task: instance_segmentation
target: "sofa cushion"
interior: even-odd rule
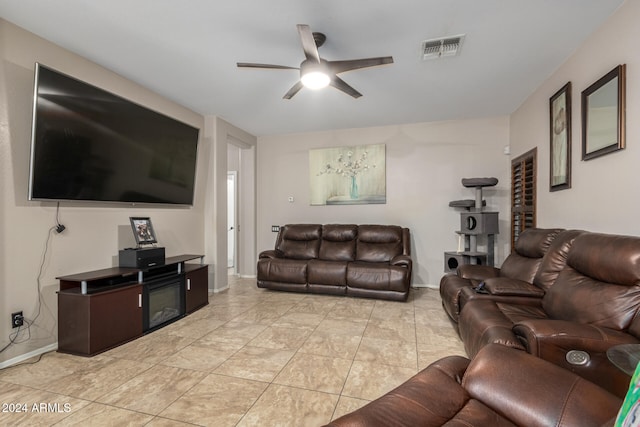
[[[409,285],[407,279],[408,272],[406,268],[399,266],[393,266],[382,264],[352,262],[347,265],[347,283],[348,287],[353,288],[391,291],[408,292]]]
[[[356,247],[356,240],[358,233],[358,229],[357,225],[330,224],[322,226],[322,237],[319,252],[319,258],[324,260],[335,261],[352,261],[355,259]]]
[[[541,289],[546,290],[555,283],[557,277],[566,265],[568,254],[571,247],[576,237],[584,233],[584,231],[578,230],[565,230],[558,234],[551,244],[541,263],[533,280],[534,284]]]
[[[308,283],[315,285],[320,284],[338,286],[346,286],[347,282],[347,262],[345,261],[308,260]]]
[[[265,258],[260,260],[257,265],[257,276],[259,281],[280,282],[286,283],[307,284],[307,261],[291,259],[273,259]]]
[[[403,253],[403,232],[401,226],[367,225],[360,225],[358,231],[358,235],[356,251],[356,260],[375,263],[388,262],[394,257]]]
[[[627,330],[636,316],[640,305],[640,242],[640,238],[628,236],[617,236],[588,233],[577,236],[567,258],[567,265],[559,275],[554,285],[550,287],[543,299],[543,306],[549,317],[554,319],[574,321],[619,330]]]
[[[321,232],[323,227],[318,224],[292,224],[284,226],[279,235],[279,239],[276,245],[276,249],[279,250],[284,258],[305,260],[317,258],[319,254]]]
[[[543,257],[547,252],[552,242],[561,230],[559,229],[528,229],[521,234],[516,242],[514,250],[505,260],[501,267],[500,275],[520,280],[524,282],[532,283]]]

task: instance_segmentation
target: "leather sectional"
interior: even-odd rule
[[[312,224],[289,224],[281,227],[277,237],[274,249],[261,252],[257,264],[257,286],[261,288],[289,291],[376,298],[400,301],[407,301],[411,282],[412,264],[410,248],[410,229],[394,225]]]
[[[435,362],[395,389],[355,411],[332,421],[326,427],[396,427],[471,426],[512,427],[516,426],[539,427],[553,426],[580,427],[612,426],[622,402],[620,398],[566,370],[521,351],[496,344],[490,344],[481,350],[472,361],[460,356],[450,356]]]
[[[640,344],[640,238],[573,230],[559,231],[552,240],[540,237],[550,230],[533,230],[520,238],[516,251],[505,260],[505,265],[512,263],[511,257],[522,257],[522,246],[534,245],[534,240],[547,249],[539,260],[529,262],[535,264],[533,279],[529,282],[500,273],[494,276],[481,279],[478,268],[474,280],[468,279],[465,287],[459,277],[445,276],[440,283],[443,306],[457,326],[469,357],[473,357],[486,345],[496,343],[522,350],[571,371],[621,397],[627,392],[630,377],[608,361],[606,351],[619,344]],[[502,278],[502,286],[494,286],[495,277]],[[460,274],[475,274],[461,269]],[[584,352],[575,360],[576,351]],[[526,296],[517,294],[528,292]]]

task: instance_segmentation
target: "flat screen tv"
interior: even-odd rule
[[[36,64],[30,165],[29,200],[118,202],[131,204],[150,203],[189,205],[193,203],[199,129],[144,107],[101,89],[56,71],[41,64]]]

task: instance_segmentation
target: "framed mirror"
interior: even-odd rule
[[[623,63],[612,70],[582,92],[582,160],[589,160],[625,148],[625,75],[626,67]]]

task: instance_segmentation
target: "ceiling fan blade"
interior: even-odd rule
[[[270,64],[250,63],[238,62],[236,67],[245,68],[251,68],[274,69],[292,69],[299,70],[299,68],[298,67],[294,67],[279,65]]]
[[[354,98],[358,98],[363,95],[349,85],[337,76],[334,75],[331,80],[330,85],[335,88],[340,90],[353,97]]]
[[[305,55],[307,59],[312,60],[318,63],[320,62],[320,58],[316,44],[313,35],[312,31],[308,25],[298,24],[297,26],[299,34],[301,39],[302,45]]]
[[[294,86],[290,88],[288,92],[283,96],[283,99],[291,99],[301,88],[302,90],[303,85],[301,81],[298,81]]]
[[[381,57],[369,58],[350,60],[332,61],[328,61],[328,64],[332,72],[337,73],[358,69],[377,66],[393,63],[393,59],[390,55],[386,57]]]

